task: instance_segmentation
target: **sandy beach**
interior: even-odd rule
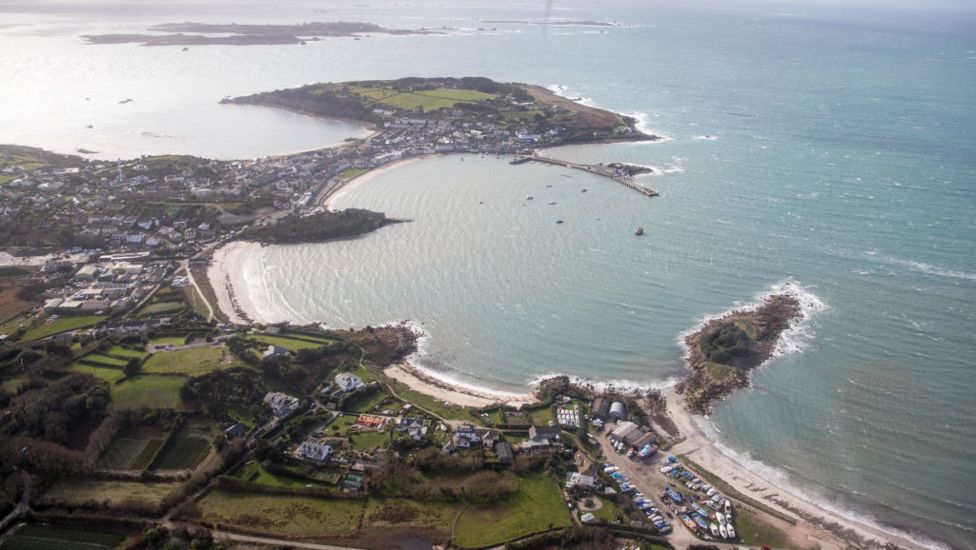
[[[670,388],[663,392],[668,404],[669,413],[680,431],[683,439],[673,447],[669,454],[684,455],[728,484],[741,493],[784,515],[797,520],[796,526],[767,516],[774,524],[788,532],[796,544],[803,546],[819,545],[822,549],[869,548],[879,548],[887,544],[900,548],[925,548],[906,537],[882,531],[877,528],[854,520],[801,497],[794,489],[780,486],[752,471],[721,451],[712,439],[702,431],[698,423],[707,419],[690,414],[685,407],[683,397]]]
[[[429,395],[439,400],[452,404],[468,407],[478,408],[501,402],[510,406],[517,407],[523,404],[529,404],[535,401],[531,394],[527,393],[523,395],[494,395],[453,385],[425,374],[409,363],[405,362],[388,367],[384,372],[388,376],[406,385],[413,390]]]
[[[250,299],[242,267],[243,259],[252,254],[260,253],[260,243],[233,241],[219,248],[214,254],[207,275],[217,299],[217,306],[228,318],[231,323],[238,324],[248,324],[252,322],[262,323],[271,321],[262,316]]]
[[[333,203],[355,186],[368,181],[379,175],[392,170],[439,155],[423,155],[400,160],[389,163],[379,168],[373,169],[358,176],[342,184],[325,196],[321,204],[327,208],[333,208]]]

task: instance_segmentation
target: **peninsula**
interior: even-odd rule
[[[327,210],[305,216],[291,215],[271,223],[250,226],[242,230],[237,236],[238,240],[255,241],[264,244],[296,244],[322,242],[356,237],[374,231],[391,223],[401,223],[405,220],[391,219],[380,213],[362,209],[348,209],[339,211]]]
[[[431,30],[425,29],[395,29],[369,23],[339,22],[315,22],[296,24],[213,24],[189,22],[160,24],[147,28],[149,32],[166,34],[150,34],[142,33],[85,35],[81,36],[90,44],[110,44],[139,43],[145,46],[233,45],[262,45],[299,44],[328,37],[357,37],[370,34],[406,35],[442,34],[450,29]]]

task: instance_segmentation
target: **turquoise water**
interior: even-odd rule
[[[411,319],[426,328],[424,365],[472,385],[517,392],[542,373],[564,372],[598,380],[665,384],[683,372],[678,335],[711,316],[784,284],[824,304],[775,360],[756,374],[753,389],[722,402],[711,419],[723,447],[824,502],[960,548],[976,548],[976,429],[972,421],[976,405],[974,317],[976,310],[976,135],[976,29],[971,16],[885,13],[781,16],[760,8],[736,14],[670,11],[627,4],[600,8],[556,2],[558,17],[613,19],[635,25],[601,34],[595,29],[486,24],[478,19],[527,19],[541,16],[541,7],[516,4],[485,7],[415,5],[409,8],[349,8],[331,4],[328,18],[369,20],[402,26],[449,26],[468,29],[449,36],[330,40],[304,48],[197,48],[163,66],[161,77],[188,84],[177,100],[188,109],[215,109],[220,96],[315,81],[426,75],[476,75],[562,86],[561,93],[641,117],[670,141],[558,149],[549,154],[577,160],[635,162],[658,167],[660,174],[642,180],[663,194],[651,200],[606,180],[549,166],[509,166],[505,160],[448,157],[407,165],[352,188],[338,204],[373,208],[414,220],[356,240],[315,246],[266,248],[245,265],[255,300],[270,317],[344,325]],[[81,46],[70,52],[107,76],[111,57],[147,63],[145,51],[130,45],[91,55]],[[327,17],[296,3],[274,17],[289,21]],[[222,20],[220,14],[199,13],[194,19]],[[272,153],[277,130],[264,139]],[[646,227],[646,237],[633,237],[637,225]]]

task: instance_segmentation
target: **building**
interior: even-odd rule
[[[591,417],[605,421],[609,413],[610,405],[610,401],[604,397],[597,397],[593,402],[591,409]]]
[[[238,437],[242,435],[246,432],[246,427],[241,423],[235,423],[224,430],[224,434],[228,439],[232,439]]]
[[[529,438],[520,444],[520,450],[527,452],[540,451],[544,451],[549,449],[556,443],[561,432],[561,428],[557,426],[542,427],[532,426],[529,430]]]
[[[332,452],[332,447],[320,441],[312,439],[306,439],[299,447],[297,453],[304,458],[321,462],[326,461]]]
[[[573,472],[569,477],[565,485],[566,489],[579,488],[589,490],[595,490],[599,488],[600,484],[595,477],[577,472]]]
[[[610,441],[616,446],[620,445],[641,448],[656,441],[656,435],[653,431],[629,421],[619,422],[615,429],[609,435]]]
[[[456,429],[452,439],[453,445],[456,448],[469,448],[481,444],[481,439],[478,435],[473,425],[469,424],[465,424],[460,426]]]
[[[357,375],[350,373],[344,373],[337,374],[334,380],[339,389],[345,392],[350,392],[362,387],[365,385],[361,379]]]
[[[261,358],[263,360],[271,360],[281,358],[288,357],[290,354],[289,350],[275,345],[269,345],[267,349],[262,353]]]
[[[86,265],[81,268],[77,271],[75,275],[75,279],[86,281],[90,281],[94,279],[97,273],[97,267],[94,265]]]
[[[508,442],[502,441],[498,441],[495,445],[495,451],[499,459],[502,464],[511,464],[514,459],[514,455],[512,447]]]
[[[619,420],[627,418],[626,408],[624,404],[620,401],[616,401],[611,404],[608,416],[615,419]]]
[[[394,428],[395,431],[406,434],[415,440],[420,440],[427,435],[427,426],[425,420],[422,418],[415,418],[403,417]]]
[[[274,416],[278,418],[284,418],[290,415],[296,411],[299,405],[299,399],[280,392],[269,392],[264,398],[263,402],[270,407]]]

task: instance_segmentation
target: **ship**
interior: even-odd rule
[[[637,227],[639,228],[635,231],[635,235],[638,236],[643,236],[645,232],[645,231],[643,227]]]

